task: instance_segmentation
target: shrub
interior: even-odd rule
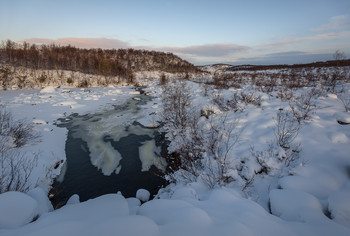
[[[68,84],[72,84],[73,82],[73,80],[70,76],[68,79],[67,77],[67,82]]]
[[[163,72],[160,77],[159,83],[161,84],[159,85],[165,85],[166,84],[168,79],[167,78],[165,74]]]
[[[78,85],[78,87],[82,88],[86,88],[89,87],[89,83],[87,79],[85,77]]]
[[[14,121],[10,112],[9,112],[2,106],[0,106],[0,193],[8,191],[26,191],[29,187],[29,183],[28,181],[33,169],[36,165],[37,155],[33,158],[28,158],[25,154],[20,152],[18,148],[31,143],[38,141],[39,135],[35,132],[32,124],[29,124],[24,121]]]
[[[318,96],[319,92],[315,89],[312,89],[308,91],[303,93],[299,96],[291,97],[293,98],[289,100],[289,105],[291,110],[294,117],[298,122],[298,123],[302,123],[304,121],[311,119],[311,116],[316,108],[315,98]]]

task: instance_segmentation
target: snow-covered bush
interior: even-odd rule
[[[181,165],[179,169],[168,175],[168,179],[177,182],[191,182],[200,181],[204,183],[210,188],[224,185],[236,179],[237,177],[237,172],[233,162],[231,151],[235,145],[239,140],[241,130],[237,128],[238,124],[238,121],[228,122],[224,116],[213,114],[207,120],[205,118],[198,120],[197,129],[194,134],[188,133],[187,140],[174,140],[170,145],[170,151],[179,151],[178,155],[181,157]],[[185,149],[192,150],[187,152],[179,152]]]
[[[315,100],[319,94],[319,90],[318,92],[315,88],[312,89],[302,93],[301,95],[296,97],[296,96],[292,97],[289,101],[289,105],[291,110],[294,117],[298,122],[299,124],[303,122],[304,121],[311,119],[311,116],[316,108]]]
[[[239,138],[242,130],[238,128],[239,120],[227,120],[227,114],[224,115],[213,115],[206,121],[204,126],[201,130],[201,134],[204,151],[202,161],[203,170],[200,175],[200,178],[211,188],[217,185],[221,186],[235,180],[237,175],[236,170],[233,164],[233,159],[231,153],[230,153],[234,146],[239,142]]]
[[[33,129],[33,125],[29,124],[24,121],[14,121],[10,113],[4,107],[0,107],[0,193],[10,191],[24,191],[28,190],[29,186],[28,180],[37,162],[37,158],[32,159],[28,159],[25,153],[20,153],[19,148],[27,144],[35,142],[38,140],[39,136]]]
[[[244,181],[242,188],[243,191],[252,184],[257,175],[268,175],[281,177],[289,173],[289,169],[295,167],[299,159],[299,154],[301,150],[300,143],[296,143],[295,140],[299,133],[301,126],[293,116],[291,112],[280,109],[277,113],[275,121],[274,134],[274,139],[267,143],[266,149],[262,150],[257,150],[251,145],[251,159],[247,158],[241,161],[241,165],[238,169],[238,174]]]
[[[225,72],[223,73],[216,73],[213,78],[213,85],[214,85],[218,88],[223,89],[227,89],[231,87],[236,88],[241,88],[241,87],[243,83],[242,77],[235,73]]]
[[[199,117],[191,103],[191,98],[190,91],[184,80],[170,82],[163,87],[163,111],[162,120],[164,123],[164,129],[170,142],[168,150],[172,158],[170,165],[173,171],[168,176],[168,180],[172,181],[191,182],[200,179],[211,188],[217,185],[222,185],[233,179],[231,168],[232,169],[230,152],[234,145],[238,142],[240,131],[237,127],[239,122],[227,118],[227,114],[223,116],[220,111],[207,113],[205,111],[205,116]]]
[[[162,120],[169,126],[173,126],[170,128],[179,129],[185,129],[189,120],[191,116],[191,96],[189,88],[186,84],[186,81],[182,80],[174,80],[170,83],[168,83],[163,86],[163,93],[162,97],[163,107]]]
[[[345,95],[347,94],[342,93],[337,96],[338,98],[342,103],[346,112],[349,112],[350,110],[350,96]]]
[[[275,121],[276,126],[274,130],[276,141],[279,146],[284,149],[287,149],[291,148],[292,143],[297,136],[301,127],[300,126],[293,118],[291,113],[289,111],[285,111],[281,108],[277,113],[277,115]]]
[[[237,92],[233,93],[233,94],[230,98],[226,99],[222,96],[221,97],[221,93],[217,93],[213,99],[213,102],[224,111],[232,110],[235,112],[239,112],[237,111],[243,112],[245,108],[246,105],[251,104],[255,106],[261,106],[262,99],[261,96],[256,96],[255,97],[254,92],[243,92],[243,91],[239,93]]]

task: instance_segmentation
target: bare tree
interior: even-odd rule
[[[332,90],[334,94],[336,86],[338,80],[341,79],[342,75],[341,73],[340,62],[341,60],[345,60],[346,58],[345,54],[342,50],[341,52],[339,49],[333,54],[334,61],[335,60],[337,61],[337,65],[333,74],[332,75]]]
[[[333,54],[333,59],[338,61],[343,60],[347,59],[346,58],[345,54],[342,50],[341,52],[339,49]]]

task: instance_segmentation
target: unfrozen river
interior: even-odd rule
[[[114,106],[114,108],[91,114],[84,115],[74,114],[62,120],[59,126],[68,128],[68,135],[65,148],[67,160],[62,169],[62,173],[56,180],[53,186],[53,191],[55,195],[52,201],[57,208],[64,203],[74,194],[78,194],[81,202],[107,193],[115,193],[119,191],[126,197],[135,197],[137,190],[141,188],[147,189],[152,195],[156,194],[160,187],[165,184],[164,179],[159,176],[166,167],[166,162],[163,157],[166,153],[166,148],[163,135],[153,128],[146,128],[139,123],[130,119],[140,112],[140,106],[152,100],[152,98],[144,94],[139,94],[128,100],[123,104]]]

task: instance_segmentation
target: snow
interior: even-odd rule
[[[337,222],[346,226],[350,228],[350,206],[349,202],[350,196],[350,182],[349,180],[346,187],[347,188],[343,190],[330,195],[328,199],[328,204],[329,202],[328,209],[332,218]]]
[[[71,196],[68,200],[66,204],[67,205],[71,204],[75,204],[80,203],[80,198],[78,194],[75,194]]]
[[[350,235],[350,186],[349,181],[350,125],[340,125],[337,121],[349,123],[349,114],[338,99],[340,95],[324,93],[316,101],[317,108],[309,120],[305,121],[295,142],[302,143],[299,160],[287,167],[280,162],[287,151],[273,144],[276,114],[279,109],[288,110],[289,102],[276,98],[276,93],[254,92],[262,98],[261,106],[239,104],[244,110],[235,112],[223,109],[211,101],[219,92],[224,100],[231,99],[235,89],[212,89],[208,96],[204,96],[203,91],[198,83],[189,82],[194,108],[192,114],[200,114],[201,108],[212,113],[199,119],[200,127],[210,128],[210,120],[216,121],[226,115],[227,119],[222,125],[232,124],[239,119],[238,127],[241,132],[238,143],[228,152],[231,170],[225,174],[233,179],[230,183],[223,185],[216,185],[210,190],[201,177],[190,181],[186,180],[173,183],[161,190],[155,198],[149,201],[149,191],[140,189],[134,198],[125,199],[121,194],[109,194],[83,202],[79,202],[79,196],[73,195],[65,206],[53,211],[46,194],[53,178],[65,170],[65,142],[67,135],[67,129],[55,126],[59,118],[65,119],[72,113],[84,114],[101,112],[101,119],[93,125],[84,123],[83,119],[74,121],[83,129],[73,134],[87,142],[92,161],[104,174],[117,173],[122,168],[119,164],[122,157],[109,143],[102,140],[108,133],[115,142],[130,134],[145,135],[154,138],[153,130],[144,129],[131,123],[137,121],[146,126],[158,126],[157,119],[161,110],[161,88],[154,83],[145,88],[146,93],[154,96],[153,100],[142,106],[138,113],[136,108],[116,114],[106,113],[114,105],[120,105],[129,99],[137,103],[133,97],[140,94],[131,87],[117,87],[81,89],[69,88],[49,88],[30,90],[0,91],[1,104],[5,104],[17,119],[26,119],[35,125],[35,129],[42,134],[40,143],[25,146],[21,149],[30,156],[39,151],[38,164],[31,177],[32,189],[27,194],[11,192],[0,195],[0,235],[113,235],[230,235],[234,234],[241,235]],[[153,139],[142,143],[139,149],[143,172],[154,165],[161,169],[165,167],[164,160],[158,157],[159,151]],[[264,162],[271,169],[268,174],[255,174],[262,170],[257,160]],[[177,151],[182,144],[173,139],[168,149]],[[254,88],[244,86],[240,91],[252,92]],[[301,95],[308,88],[301,88],[294,95]],[[261,155],[256,159],[252,157],[252,149]],[[345,91],[349,92],[350,84],[342,84]],[[245,178],[254,180],[245,187]],[[43,189],[33,189],[36,182]],[[37,215],[41,216],[34,222],[29,224]],[[62,162],[57,169],[52,167]]]
[[[322,206],[320,202],[313,196],[308,193],[290,190],[279,189],[275,189],[270,192],[270,199],[271,213],[285,220],[290,221],[294,221],[305,222],[316,219],[322,216]]]
[[[186,186],[184,187],[182,187],[175,190],[171,197],[171,199],[194,199],[198,200],[198,197],[196,192],[192,187]]]
[[[45,213],[53,211],[53,207],[47,195],[47,194],[42,188],[38,187],[36,188],[31,190],[27,192],[27,194],[37,201],[38,205],[37,212],[40,216],[41,215]]]
[[[126,199],[127,201],[130,213],[130,215],[136,215],[138,209],[141,204],[141,201],[137,198],[128,198]]]
[[[337,133],[332,134],[331,139],[332,142],[335,143],[344,143],[344,144],[349,142],[349,138],[346,135],[346,134],[339,132]]]
[[[337,112],[339,113],[335,113],[335,119],[338,121],[340,121],[344,123],[350,123],[350,113],[348,112]]]
[[[189,199],[185,200],[163,199],[155,199],[140,205],[138,199],[132,198],[126,199],[119,194],[108,194],[82,203],[70,204],[52,212],[48,213],[32,223],[16,229],[0,231],[2,236],[19,235],[60,235],[64,234],[73,235],[95,235],[99,234],[108,235],[160,235],[230,235],[234,232],[239,235],[328,235],[333,232],[339,235],[348,235],[350,230],[334,223],[325,217],[320,217],[320,206],[315,199],[307,195],[294,193],[289,197],[288,193],[283,190],[277,190],[273,193],[274,197],[281,194],[301,208],[293,209],[280,201],[287,201],[283,199],[278,199],[279,211],[286,213],[301,211],[303,216],[310,216],[315,213],[317,218],[305,218],[312,222],[305,221],[301,222],[286,221],[270,214],[255,202],[246,199],[237,191],[226,188],[203,192],[198,185],[193,185],[193,192],[198,187],[202,200]],[[298,204],[297,199],[293,200],[292,196],[304,201]],[[131,205],[137,211],[130,211]],[[312,210],[308,214],[307,210]]]
[[[136,193],[136,198],[143,202],[147,202],[149,200],[150,196],[150,192],[148,190],[142,189],[138,189]]]
[[[66,205],[59,209],[49,213],[32,223],[13,231],[6,231],[0,232],[1,235],[58,235],[66,234],[69,235],[95,235],[106,227],[105,222],[115,223],[116,218],[127,217],[129,214],[128,204],[123,196],[116,194],[108,194],[103,196],[83,202],[84,203]]]
[[[0,194],[0,229],[15,228],[22,226],[32,221],[38,213],[38,204],[36,200],[29,196],[23,193],[11,191]]]
[[[56,92],[55,91],[55,90],[54,86],[48,86],[46,87],[41,90],[40,89],[40,93],[44,94],[48,94]]]

